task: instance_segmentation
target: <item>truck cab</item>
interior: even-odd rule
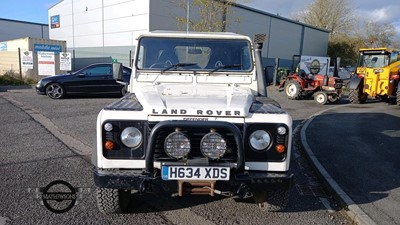
[[[237,196],[241,198],[252,198],[263,209],[270,211],[283,210],[288,203],[289,193],[293,180],[293,175],[289,171],[292,140],[292,120],[289,114],[275,101],[267,97],[266,87],[261,58],[262,43],[265,36],[258,36],[253,40],[246,36],[233,33],[152,32],[139,36],[134,44],[136,47],[128,93],[122,98],[102,109],[97,118],[96,133],[96,145],[93,151],[94,176],[98,208],[102,213],[125,212],[131,203],[129,196],[134,192],[141,193],[153,191],[155,186],[164,187],[161,191],[179,195],[196,194]],[[120,80],[122,65],[116,62],[113,66],[115,79]]]

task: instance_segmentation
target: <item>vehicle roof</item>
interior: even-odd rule
[[[383,48],[362,48],[359,50],[360,52],[369,51],[384,51],[389,52],[396,51],[398,50],[393,50],[389,48],[385,47],[381,47]]]
[[[247,36],[236,33],[230,32],[195,32],[191,31],[187,32],[183,31],[169,31],[157,30],[151,32],[140,35],[139,38],[147,36],[156,37],[167,37],[188,38],[201,38],[232,39],[246,39],[250,41],[252,40]]]
[[[112,65],[112,63],[91,63],[93,64],[89,64],[82,68],[90,67],[91,66],[95,66],[108,65]],[[123,65],[124,67],[131,68],[131,67]]]

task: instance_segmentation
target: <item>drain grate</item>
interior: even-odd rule
[[[297,184],[296,183],[296,188],[301,196],[306,196],[319,197],[326,198],[327,196],[325,192],[321,186],[317,185],[298,184]]]

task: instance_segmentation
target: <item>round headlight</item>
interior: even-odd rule
[[[128,127],[124,129],[121,134],[121,140],[124,145],[131,148],[135,148],[139,146],[142,142],[142,134],[137,128],[133,127]]]
[[[258,151],[264,150],[269,147],[269,146],[271,143],[271,136],[266,131],[262,130],[256,130],[250,135],[249,140],[251,147],[255,149],[256,150],[260,150]]]
[[[164,148],[166,153],[169,157],[179,159],[183,158],[187,156],[191,149],[190,140],[181,132],[177,131],[172,133],[167,136],[164,144]]]
[[[220,134],[215,132],[213,132],[206,134],[202,139],[200,144],[200,148],[203,155],[209,158],[213,159],[217,159],[223,156],[225,153],[227,149],[227,145],[225,139]]]
[[[281,126],[280,127],[279,126],[277,130],[278,134],[283,135],[285,135],[287,131],[285,127]]]

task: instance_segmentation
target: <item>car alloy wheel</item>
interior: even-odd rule
[[[60,84],[56,83],[50,83],[46,88],[46,95],[51,98],[54,99],[59,99],[64,97],[65,96],[65,92],[63,87]]]

